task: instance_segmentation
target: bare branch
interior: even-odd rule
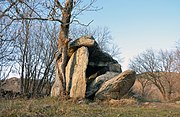
[[[1,15],[0,16],[0,20],[5,14],[5,13],[9,11],[16,3],[17,2],[12,2],[12,3],[8,8],[4,10],[4,13],[3,11]]]
[[[71,23],[73,22],[77,22],[79,24],[83,26],[88,26],[95,20],[91,20],[88,24],[84,24],[82,23],[78,20],[72,20]]]
[[[55,2],[57,5],[57,7],[61,9],[62,12],[64,9],[60,2],[57,0],[55,0]]]
[[[1,33],[7,28],[10,26],[12,25],[10,24],[12,24],[14,20],[13,20],[3,28],[0,32]]]
[[[87,11],[98,11],[102,9],[103,8],[94,7],[92,6],[94,5],[93,4],[98,0],[90,0],[92,1],[88,4],[80,8],[77,8],[75,9],[79,12],[72,14],[73,18],[74,18],[81,14],[82,12]],[[76,7],[77,7],[77,5],[73,6]],[[89,9],[91,8],[92,8],[92,7],[94,8],[93,9]],[[80,5],[80,4],[79,3],[79,5]]]
[[[12,20],[24,20],[22,19],[29,20],[36,20],[49,21],[57,21],[61,23],[64,23],[62,21],[58,19],[48,18],[38,18],[34,17],[34,18],[27,17],[24,17],[20,18],[15,18]]]
[[[40,15],[31,7],[25,2],[22,0],[20,0],[18,1],[24,4],[29,8],[36,14],[40,17],[42,16]]]

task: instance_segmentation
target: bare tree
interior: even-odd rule
[[[24,33],[22,29],[21,33],[22,32],[19,37],[16,44],[16,49],[18,53],[16,61],[19,63],[20,68],[16,70],[21,70],[20,75],[21,73],[21,83],[23,83],[21,88],[23,89],[22,94],[34,94],[31,96],[37,96],[42,94],[42,93],[47,95],[50,94],[50,89],[52,85],[51,83],[54,78],[54,59],[57,48],[57,38],[56,38],[58,31],[57,33],[56,25],[52,26],[53,25],[46,25],[38,24],[38,27],[35,28],[33,24],[32,26],[30,22],[29,27],[24,28],[30,31]],[[47,92],[41,91],[44,90],[48,83],[48,90],[46,87]],[[25,49],[25,45],[26,47],[26,51],[24,51]],[[27,39],[27,41],[25,37],[29,38]],[[37,21],[36,24],[37,26]]]
[[[28,1],[18,0],[14,0],[10,1],[9,0],[5,1],[2,1],[1,4],[3,4],[3,8],[0,12],[0,18],[5,18],[8,22],[4,25],[7,25],[1,30],[3,31],[7,29],[11,26],[15,24],[17,25],[22,22],[20,21],[26,22],[31,20],[52,21],[56,21],[60,23],[60,30],[58,38],[58,42],[57,45],[58,51],[55,57],[55,64],[56,78],[55,83],[52,88],[52,96],[55,96],[64,95],[65,91],[65,71],[65,67],[67,63],[67,47],[69,40],[69,28],[71,23],[76,22],[79,24],[84,25],[80,23],[80,22],[77,18],[78,15],[87,10],[91,11],[95,11],[99,9],[98,8],[93,6],[93,4],[97,1],[95,0],[91,0],[88,2],[86,1],[84,5],[82,1],[83,0],[66,0],[63,2],[58,1],[60,0],[52,0],[44,1],[38,0]],[[23,37],[25,40],[23,44],[23,49],[22,51],[23,55],[26,55],[27,52],[28,54],[27,45],[28,40],[29,42],[28,33],[26,33],[25,38]],[[25,56],[23,58],[22,56],[22,60],[21,80],[22,84],[24,83],[22,79],[25,75],[23,66],[26,64]],[[23,87],[21,87],[22,92],[24,91]],[[25,24],[26,27],[29,24]],[[29,31],[28,28],[26,31],[30,32]]]
[[[176,64],[175,68],[179,74],[180,72],[180,40],[178,40],[176,44],[176,49],[174,53],[175,55],[175,60]]]
[[[9,30],[6,28],[4,27],[6,27],[6,23],[9,21],[5,19],[7,18],[4,18],[0,17],[0,90],[1,90],[1,82],[7,78],[12,70],[14,63],[13,61],[15,57],[14,58],[13,52],[14,54],[14,47],[15,39],[18,38],[14,35],[18,32],[14,31],[13,31],[15,27],[13,25],[11,30]],[[0,16],[1,16],[2,13],[1,12],[3,9],[3,7],[0,7]],[[4,6],[3,5],[0,0],[0,6]]]
[[[69,40],[70,42],[68,35],[69,37],[69,28],[70,24],[77,15],[83,11],[88,9],[95,1],[96,0],[92,0],[89,5],[84,7],[84,8],[79,11],[79,13],[75,13],[75,15],[74,16],[72,12],[74,8],[74,6],[77,4],[74,4],[74,0],[66,0],[63,8],[63,6],[62,6],[58,0],[55,0],[56,3],[59,9],[61,10],[62,14],[60,29],[60,31],[58,41],[58,54],[56,56],[55,60],[56,78],[54,85],[53,84],[51,95],[53,96],[64,95],[65,93],[65,86],[66,88],[65,79],[65,67],[67,63],[67,52],[68,46]]]
[[[19,72],[21,79],[21,93],[24,94],[31,93],[35,95],[39,94],[44,88],[45,84],[52,82],[54,75],[54,71],[53,62],[56,50],[57,50],[57,25],[53,25],[49,23],[44,23],[39,21],[35,21],[23,19],[25,17],[35,17],[36,15],[34,13],[36,9],[33,9],[35,4],[40,6],[39,2],[35,3],[33,2],[29,3],[29,2],[24,3],[18,0],[16,1],[1,1],[2,8],[5,8],[0,11],[1,20],[0,18],[1,24],[1,31],[3,43],[3,47],[5,47],[8,49],[1,54],[5,59],[3,59],[6,66],[10,66],[17,62],[17,64],[13,68]],[[7,63],[9,60],[14,61],[8,65]],[[49,84],[49,90],[53,84]],[[46,93],[50,95],[50,90]],[[20,14],[23,13],[23,17]],[[48,28],[52,26],[52,29]],[[6,47],[7,44],[10,44]],[[2,69],[5,70],[5,68]],[[15,19],[18,18],[20,19]],[[14,51],[9,51],[12,50]]]
[[[136,71],[137,73],[142,74],[143,74],[143,79],[146,79],[149,83],[149,81],[158,88],[164,99],[164,100],[168,100],[171,99],[172,95],[175,90],[175,87],[173,87],[174,82],[175,84],[174,77],[174,72],[176,75],[176,69],[175,71],[174,66],[176,66],[175,59],[173,52],[169,51],[162,51],[156,52],[151,49],[149,50],[147,50],[133,59],[130,64],[130,68]]]
[[[14,58],[13,53],[14,49],[14,45],[16,37],[15,34],[18,33],[12,30],[15,28],[13,25],[11,30],[6,29],[4,30],[2,30],[6,27],[6,23],[9,21],[4,18],[0,18],[0,79],[5,78],[8,76],[8,72],[7,74],[2,71],[6,70],[7,72],[9,68],[10,71],[11,69],[12,66],[10,65],[10,64]],[[0,11],[2,11],[2,9],[0,6]],[[2,5],[1,3],[0,1],[0,5]],[[11,66],[9,67],[7,66]]]
[[[159,64],[160,62],[159,68],[162,74],[161,75],[162,82],[166,89],[164,89],[166,93],[166,95],[165,93],[166,97],[168,100],[171,99],[172,95],[175,90],[175,87],[173,87],[175,82],[175,79],[173,78],[174,76],[174,74],[171,74],[176,72],[176,69],[173,68],[176,66],[174,52],[170,51],[162,51],[162,49],[159,53]]]

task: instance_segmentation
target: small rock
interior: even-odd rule
[[[174,103],[179,104],[180,104],[180,101],[177,101]]]

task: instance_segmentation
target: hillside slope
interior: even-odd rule
[[[137,74],[136,77],[136,81],[133,87],[132,88],[133,92],[137,95],[140,96],[145,99],[150,100],[164,101],[165,100],[172,100],[176,98],[180,97],[180,73],[175,73],[161,72],[158,72],[154,73],[149,73]],[[166,99],[162,96],[165,95],[166,95]]]

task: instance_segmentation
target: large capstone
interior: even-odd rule
[[[121,65],[107,53],[100,49],[99,45],[98,44],[92,36],[84,36],[74,41],[69,44],[68,55],[71,56],[73,52],[74,52],[79,48],[83,46],[86,46],[88,49],[89,55],[89,59],[88,66],[86,72],[86,77],[88,77],[92,76],[92,75],[96,77],[100,75],[106,73],[106,71],[109,71],[121,73],[122,72],[121,67]],[[96,73],[96,76],[95,75]]]

